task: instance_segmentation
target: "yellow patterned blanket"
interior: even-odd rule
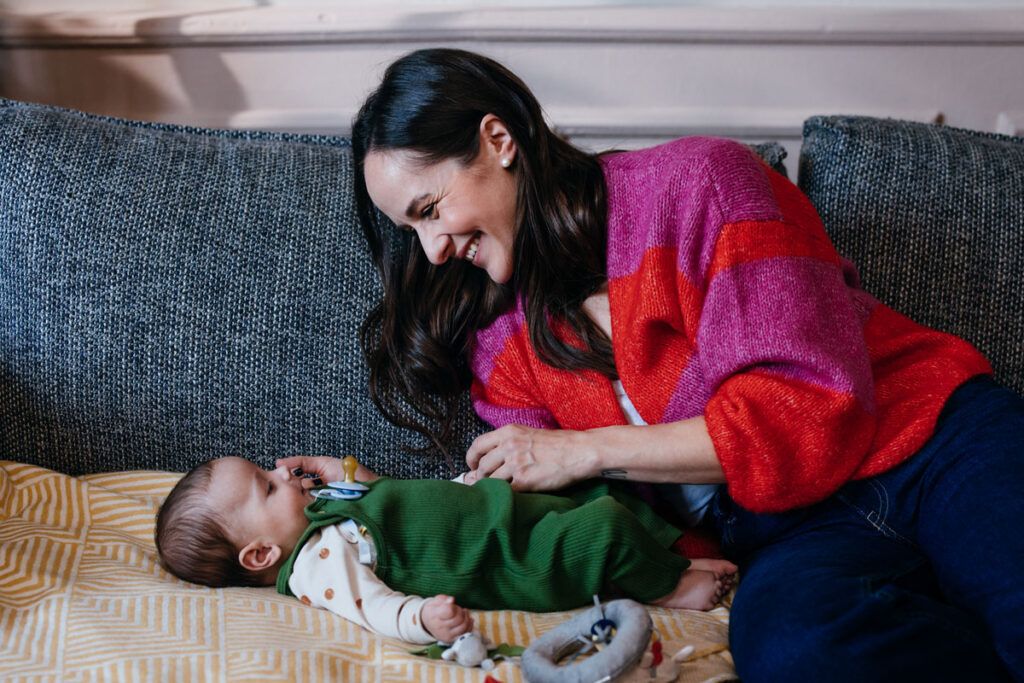
[[[181,582],[160,569],[152,540],[155,511],[180,474],[138,471],[71,477],[30,465],[0,460],[0,681],[227,681],[327,681],[469,683],[484,681],[485,673],[411,655],[409,644],[376,636],[328,612],[311,608],[269,589],[209,589]],[[679,681],[720,681],[735,677],[727,647],[727,607],[708,613],[650,609],[668,655],[690,643],[697,649],[682,667]],[[509,611],[476,612],[479,628],[491,641],[526,645],[573,613],[535,614]],[[522,681],[518,667],[504,662],[491,675],[504,683]]]

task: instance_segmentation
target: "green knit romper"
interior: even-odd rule
[[[673,591],[689,561],[668,549],[682,533],[656,515],[646,504],[617,485],[590,482],[555,495],[513,492],[507,481],[486,478],[471,486],[444,480],[401,480],[384,478],[367,484],[371,489],[360,499],[352,501],[317,499],[304,510],[310,523],[278,575],[277,590],[286,595],[294,560],[307,539],[318,528],[350,518],[367,528],[377,548],[376,574],[387,586],[402,593],[426,596],[449,593],[463,606],[478,609],[511,609],[533,611],[558,611],[590,604],[593,595],[615,589],[636,600],[650,602]]]

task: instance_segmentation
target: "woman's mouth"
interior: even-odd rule
[[[474,260],[477,254],[482,234],[477,232],[472,239],[465,252],[464,259],[472,263]]]

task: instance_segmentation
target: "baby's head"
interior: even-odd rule
[[[203,463],[184,476],[170,493],[158,512],[156,524],[156,543],[163,567],[183,580],[210,586],[253,586],[272,585],[282,562],[287,559],[308,523],[303,510],[312,499],[299,478],[293,476],[283,468],[267,472],[244,458],[226,457]]]

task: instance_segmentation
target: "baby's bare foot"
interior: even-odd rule
[[[723,559],[709,559],[703,558],[691,560],[691,564],[690,569],[702,570],[711,572],[723,585],[723,595],[728,593],[735,584],[738,568],[735,564]]]
[[[712,572],[690,568],[683,572],[675,589],[667,595],[653,602],[654,605],[665,607],[706,611],[712,609],[718,602],[723,594],[723,585]]]

